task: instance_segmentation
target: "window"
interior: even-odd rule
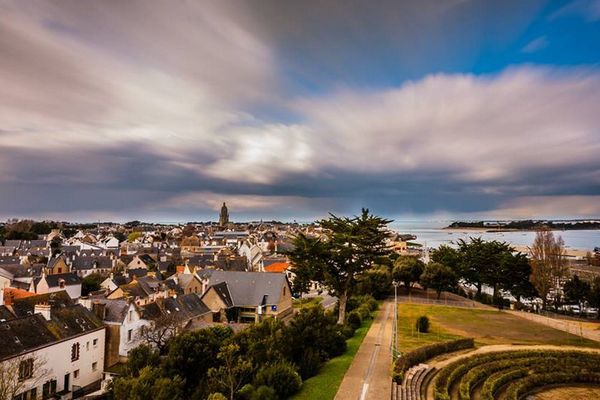
[[[90,346],[90,342],[88,340],[86,343],[86,351],[89,351]]]
[[[93,339],[93,344],[94,348],[96,348],[98,343],[98,339]]]
[[[131,310],[130,309],[128,317],[128,321],[131,322],[132,320],[133,315],[133,311]]]
[[[92,363],[92,371],[96,371],[97,369],[97,362],[93,362],[95,363]]]
[[[66,287],[65,286],[65,281],[64,279],[60,279],[58,283],[59,283],[59,287],[62,288]]]
[[[79,368],[77,371],[76,369],[73,373],[74,380],[75,378],[76,380],[79,376]]]
[[[57,381],[55,380],[51,380],[43,384],[43,388],[42,399],[46,399],[55,394],[56,392]]]
[[[23,360],[20,362],[19,367],[19,381],[23,381],[32,377],[33,376],[33,372],[34,362],[33,358],[28,358],[30,359]]]
[[[71,362],[76,361],[79,359],[80,353],[80,344],[77,342],[72,345],[71,354]]]
[[[131,328],[129,331],[128,329],[127,338],[128,336],[128,341],[131,341],[132,339],[132,334],[133,330]]]

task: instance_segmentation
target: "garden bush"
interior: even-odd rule
[[[421,316],[417,319],[416,324],[416,328],[417,332],[424,333],[428,333],[430,324],[427,316]]]
[[[349,326],[353,328],[354,330],[358,329],[361,325],[362,323],[362,319],[360,313],[356,310],[352,311],[348,315],[347,321]]]
[[[267,386],[273,388],[279,397],[284,399],[295,393],[299,390],[302,383],[301,377],[294,366],[290,363],[286,361],[280,361],[270,364],[268,364],[259,369],[256,375],[254,382],[254,387]]]

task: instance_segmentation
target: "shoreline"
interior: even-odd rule
[[[467,232],[495,233],[508,232],[535,232],[538,230],[534,228],[528,229],[504,228],[492,228],[470,227],[462,227],[458,228],[454,227],[444,227],[439,229],[441,230],[454,233]],[[600,231],[600,228],[589,228],[585,229],[550,229],[555,232],[576,231]]]

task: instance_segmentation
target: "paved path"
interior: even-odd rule
[[[353,361],[343,379],[334,400],[381,400],[390,398],[391,384],[391,356],[390,347],[392,335],[393,315],[393,300],[386,300],[378,313],[362,343]]]
[[[579,336],[592,340],[600,342],[600,331],[597,329],[598,325],[590,323],[561,319],[556,319],[537,314],[518,311],[506,311],[511,314],[532,321]]]

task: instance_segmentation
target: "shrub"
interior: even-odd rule
[[[416,328],[417,332],[423,333],[427,333],[429,331],[429,327],[430,325],[429,320],[427,316],[421,316],[417,319],[416,324]]]
[[[226,397],[222,394],[218,392],[214,393],[213,393],[208,396],[207,400],[227,400],[227,397]]]
[[[346,340],[349,339],[354,336],[355,332],[357,328],[355,328],[352,326],[348,324],[347,324],[343,326],[341,331],[343,335]]]
[[[277,394],[280,398],[286,398],[298,391],[302,383],[301,377],[294,366],[290,363],[286,361],[280,361],[266,365],[258,371],[254,380],[254,385],[258,387],[263,386],[268,386],[274,389]]]
[[[413,366],[426,361],[438,355],[446,353],[474,347],[474,338],[465,338],[452,341],[437,343],[421,347],[400,356],[395,363],[395,377],[403,376],[404,372]]]
[[[362,323],[362,319],[360,314],[356,309],[348,314],[348,318],[347,320],[348,324],[351,328],[355,330],[359,328],[360,327]]]
[[[303,379],[306,379],[315,375],[316,375],[322,363],[322,361],[325,356],[320,354],[318,351],[308,346],[304,351],[302,358],[298,362],[298,371]]]
[[[250,384],[247,384],[242,387],[238,393],[243,400],[279,400],[278,396],[274,389],[268,386],[261,386],[257,388]]]

